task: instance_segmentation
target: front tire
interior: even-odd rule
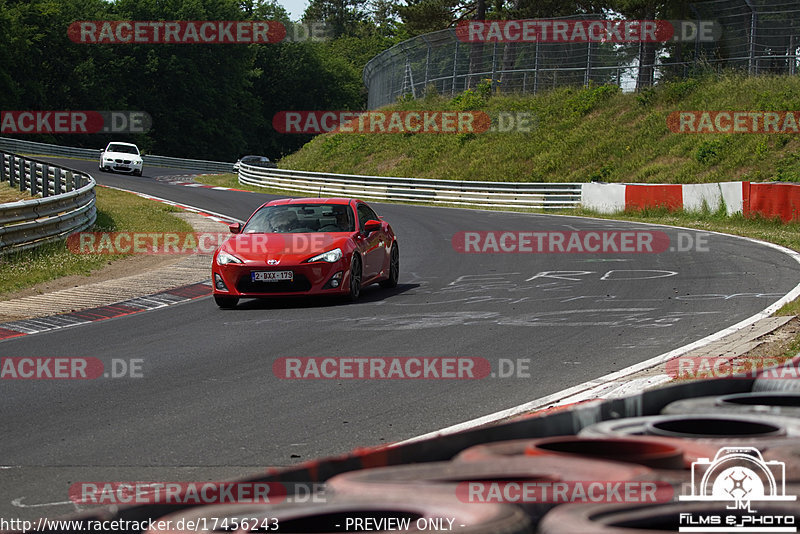
[[[398,285],[399,273],[399,250],[396,243],[391,247],[390,258],[390,265],[389,278],[379,283],[382,288],[394,288]]]
[[[136,170],[132,173],[136,176],[142,176],[142,170]]]
[[[214,299],[217,306],[223,309],[230,309],[235,308],[240,298],[236,297],[226,296],[214,295]]]
[[[355,302],[359,298],[361,290],[362,270],[360,256],[354,255],[351,262],[350,275],[350,282],[349,292],[346,299],[351,302]]]

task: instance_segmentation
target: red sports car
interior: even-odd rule
[[[214,301],[222,308],[232,308],[244,297],[274,297],[294,295],[342,295],[353,301],[358,298],[362,287],[375,283],[387,288],[396,287],[399,274],[399,252],[396,237],[390,225],[384,221],[365,203],[355,199],[334,198],[276,199],[259,207],[244,225],[237,223],[230,226],[230,231],[236,235],[227,240],[214,254],[212,265]]]

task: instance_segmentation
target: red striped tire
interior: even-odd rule
[[[298,503],[274,505],[216,505],[190,508],[161,518],[156,522],[156,529],[147,530],[147,534],[197,534],[202,531],[221,530],[243,533],[252,531],[253,525],[272,527],[256,531],[263,532],[314,533],[320,534],[344,532],[389,532],[396,534],[438,530],[450,530],[472,534],[528,534],[533,532],[532,524],[519,507],[500,504],[466,504],[452,498],[446,499],[402,492],[395,492],[376,497],[353,499],[329,498],[324,503]],[[239,528],[232,528],[235,519]],[[188,528],[190,521],[194,527],[202,528]],[[381,520],[392,522],[380,524]],[[369,529],[364,526],[368,520]]]
[[[752,387],[753,392],[791,392],[800,393],[800,355],[793,358],[774,368],[761,371],[756,378]]]
[[[479,461],[520,456],[558,455],[575,456],[639,464],[655,469],[687,469],[697,458],[713,456],[716,451],[715,447],[687,440],[642,436],[606,437],[586,437],[569,435],[534,439],[526,439],[503,441],[474,446],[464,450],[455,457],[453,461]]]
[[[694,414],[698,413],[709,414],[771,415],[800,418],[800,391],[796,392],[752,392],[718,396],[701,397],[679,400],[669,404],[660,412],[665,415]]]
[[[590,425],[580,431],[579,435],[587,437],[596,437],[642,435],[660,436],[687,439],[772,439],[784,437],[800,437],[800,420],[783,417],[743,415],[658,415],[611,420]]]
[[[685,502],[653,505],[569,505],[559,506],[547,514],[541,522],[537,531],[540,534],[663,534],[667,532],[678,532],[680,526],[680,513],[726,515],[742,515],[740,510],[726,510],[724,502],[713,501],[700,503]],[[800,506],[796,503],[758,502],[756,516],[790,516],[796,525],[800,520]]]
[[[571,457],[536,456],[483,462],[435,462],[362,470],[340,474],[328,480],[326,488],[335,496],[357,497],[396,492],[400,487],[410,492],[459,498],[463,502],[474,504],[488,501],[518,504],[524,508],[534,523],[548,510],[559,503],[540,498],[532,500],[516,492],[513,497],[490,495],[493,489],[501,490],[513,484],[530,488],[539,484],[550,486],[561,482],[622,481],[642,481],[652,477],[653,471],[643,466]],[[659,498],[670,500],[674,493],[671,487],[663,487]],[[472,493],[472,485],[477,485],[478,490]]]

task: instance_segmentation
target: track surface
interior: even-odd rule
[[[0,469],[0,517],[35,517],[75,511],[67,497],[68,484],[79,481],[218,479],[348,451],[353,448],[397,441],[530,401],[652,357],[701,338],[759,312],[800,282],[800,269],[794,260],[771,248],[730,237],[708,235],[708,251],[602,255],[564,254],[457,254],[450,242],[455,232],[499,230],[554,231],[648,228],[638,224],[564,217],[421,207],[372,203],[400,236],[401,280],[397,289],[366,288],[357,304],[296,300],[272,302],[245,301],[234,311],[219,310],[209,298],[123,318],[0,342],[1,356],[92,356],[109,363],[112,358],[141,358],[144,378],[83,381],[3,381],[0,445],[5,469]],[[487,358],[497,372],[499,359],[530,359],[530,378],[490,378],[467,381],[441,380],[279,380],[271,372],[275,358],[304,356],[477,356]],[[91,172],[99,183],[135,190],[243,219],[271,196],[179,186],[165,182],[162,176],[188,173],[180,170],[147,168],[142,178],[100,173],[93,162],[50,159]],[[541,273],[555,271],[586,271],[579,275]],[[678,231],[660,228],[676,243]]]

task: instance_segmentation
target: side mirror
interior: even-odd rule
[[[365,223],[364,227],[364,231],[368,234],[375,231],[379,230],[381,227],[381,222],[376,220],[369,220]]]
[[[233,224],[229,225],[229,231],[234,234],[237,234],[241,232],[242,228],[242,224],[237,222]]]

